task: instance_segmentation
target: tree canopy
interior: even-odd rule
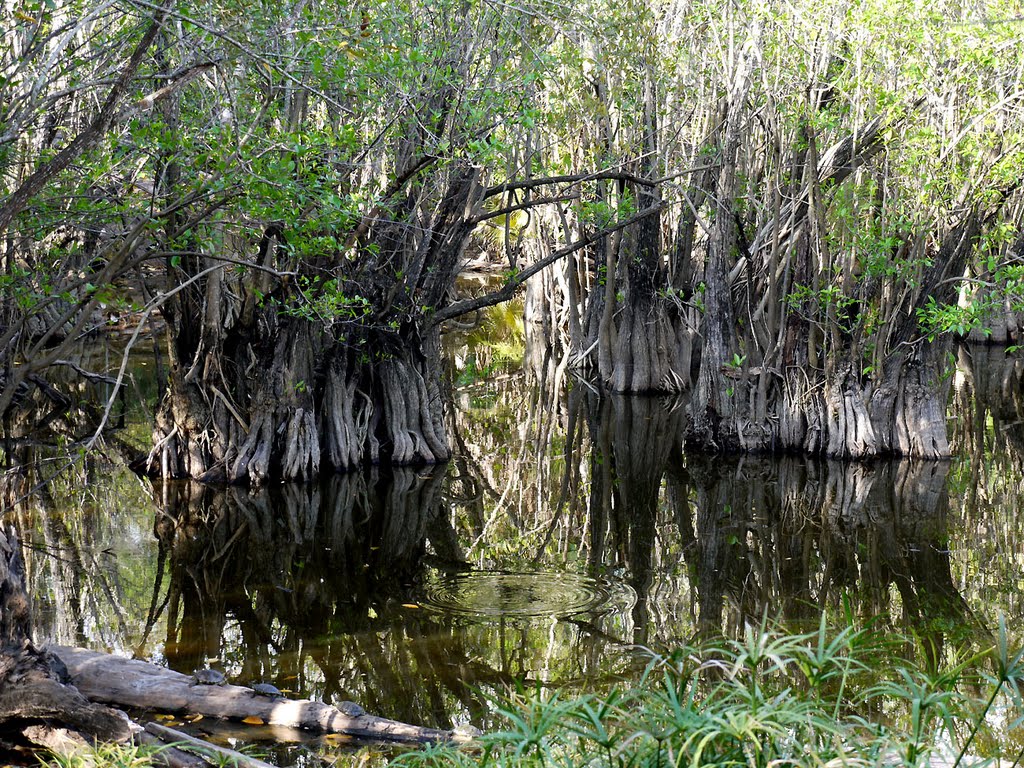
[[[688,440],[712,450],[791,450],[840,456],[949,454],[943,417],[949,336],[999,324],[1019,309],[1021,294],[1022,9],[1016,0],[920,5],[909,0],[765,2],[529,2],[511,5],[485,0],[343,4],[306,0],[285,3],[5,0],[1,17],[7,44],[0,51],[0,385],[0,410],[7,410],[76,341],[115,314],[161,311],[168,324],[171,374],[156,424],[151,466],[165,474],[234,481],[309,478],[326,466],[343,470],[366,461],[429,462],[447,458],[436,351],[441,323],[508,298],[530,278],[530,330],[571,366],[618,392],[691,391]],[[453,286],[466,258],[481,252],[503,277],[489,294],[460,299]]]

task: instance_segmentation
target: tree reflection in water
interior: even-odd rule
[[[352,699],[381,715],[442,727],[467,718],[486,727],[489,716],[483,692],[520,681],[590,689],[638,672],[646,658],[638,646],[660,649],[696,636],[733,635],[765,616],[804,630],[824,612],[914,634],[932,666],[950,657],[949,647],[984,644],[999,609],[1020,626],[1019,497],[1022,415],[1019,362],[997,369],[981,348],[965,353],[957,383],[954,437],[966,457],[956,462],[841,463],[790,458],[697,456],[683,451],[684,409],[671,399],[602,395],[581,382],[556,387],[559,360],[535,361],[542,377],[511,373],[459,389],[449,423],[460,451],[448,468],[355,473],[312,485],[279,486],[257,493],[187,484],[157,486],[148,507],[135,482],[91,459],[79,468],[87,483],[61,482],[17,506],[33,590],[40,605],[39,633],[61,641],[111,647],[162,660],[185,671],[213,662],[241,682],[261,680],[328,700]],[[422,601],[430,579],[466,571],[569,573],[619,584],[637,598],[575,616],[520,617],[428,610]]]
[[[239,488],[216,489],[196,484],[170,484],[158,490],[162,512],[156,531],[169,562],[166,655],[171,666],[188,671],[213,659],[224,664],[238,681],[271,681],[281,688],[312,693],[327,700],[356,699],[369,710],[412,721],[446,723],[453,700],[468,711],[480,714],[482,705],[467,683],[482,674],[463,674],[471,659],[460,633],[412,607],[428,549],[457,562],[458,544],[443,505],[444,468],[417,471],[400,469],[384,476],[374,472],[336,476],[319,485],[287,485],[255,493]]]

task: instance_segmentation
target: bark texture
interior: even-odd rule
[[[63,728],[104,741],[124,741],[131,736],[128,720],[123,714],[89,701],[75,688],[60,681],[62,667],[51,654],[34,645],[31,635],[31,607],[24,583],[24,572],[17,535],[12,526],[0,527],[0,735],[50,745],[56,732]]]
[[[299,276],[291,276],[285,229],[275,225],[265,231],[257,259],[265,271],[238,273],[207,262],[189,267],[200,278],[187,285],[167,311],[172,365],[168,390],[158,412],[151,466],[166,478],[186,477],[212,482],[263,484],[269,480],[311,480],[323,470],[346,471],[364,464],[416,465],[445,461],[450,453],[443,425],[438,325],[428,321],[431,312],[443,305],[454,282],[471,225],[472,211],[481,193],[475,169],[455,176],[444,196],[426,211],[414,198],[354,232],[352,246],[362,252],[354,262],[337,253],[301,265]]]

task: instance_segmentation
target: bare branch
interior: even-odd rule
[[[391,183],[382,195],[380,200],[362,219],[346,240],[344,247],[346,250],[352,247],[360,237],[364,236],[373,222],[380,216],[383,202],[389,199],[400,191],[406,183],[421,171],[433,164],[438,158],[432,155],[425,155]]]
[[[216,66],[216,62],[205,62],[193,66],[180,73],[168,84],[148,94],[137,102],[131,109],[127,110],[118,117],[123,120],[130,117],[139,111],[149,110],[158,102],[163,100],[202,73]]]
[[[429,326],[435,326],[440,323],[486,307],[492,306],[511,299],[517,289],[531,277],[560,259],[578,251],[610,235],[659,212],[667,206],[667,202],[659,202],[610,227],[595,232],[582,239],[564,247],[552,253],[519,272],[495,292],[478,297],[457,302],[436,312],[430,319]]]
[[[624,181],[647,187],[655,187],[658,182],[622,172],[606,170],[579,174],[536,178],[519,181],[512,181],[487,188],[483,194],[483,199],[515,190],[528,190],[554,184],[573,184],[587,181],[608,180]]]
[[[517,204],[486,213],[469,220],[469,223],[475,225],[487,220],[503,216],[518,211],[543,205],[576,200],[580,198],[580,194],[570,194],[551,197],[540,198],[536,198]]]

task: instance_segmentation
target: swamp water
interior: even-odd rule
[[[183,671],[214,665],[238,683],[270,682],[296,696],[357,701],[374,714],[429,726],[494,725],[488,694],[514,685],[590,692],[639,675],[654,651],[696,638],[735,633],[766,615],[799,630],[815,626],[822,612],[913,635],[929,664],[948,662],[956,648],[984,648],[1003,613],[1017,643],[1024,642],[1024,516],[1019,515],[1024,454],[1024,364],[993,348],[961,349],[950,414],[957,459],[950,462],[882,462],[851,464],[791,458],[713,457],[686,454],[680,444],[686,409],[676,399],[603,396],[581,382],[559,379],[553,360],[511,366],[468,344],[452,352],[453,404],[448,422],[456,454],[446,467],[355,472],[311,485],[274,486],[258,493],[183,483],[149,484],[99,455],[86,458],[16,510],[36,609],[36,637],[147,658]],[[300,744],[271,754],[282,765],[336,755],[344,740],[308,741],[302,734],[205,723],[195,725],[229,742],[284,738]],[[146,440],[145,412],[127,416],[124,433],[141,444]]]

